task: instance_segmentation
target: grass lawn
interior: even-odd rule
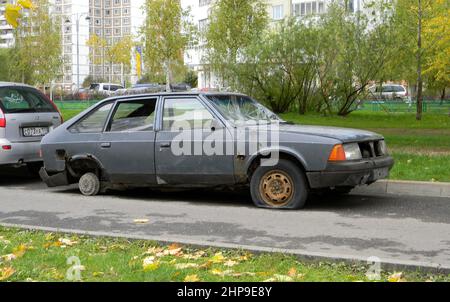
[[[80,271],[82,281],[214,281],[363,281],[368,281],[366,274],[368,268],[362,265],[324,262],[316,263],[303,263],[290,256],[278,254],[267,254],[257,255],[244,251],[238,251],[211,249],[200,250],[178,245],[162,246],[150,241],[145,241],[81,236],[39,232],[0,227],[0,281],[66,281],[67,270],[72,266],[66,262],[70,257],[77,256],[81,263],[74,263]],[[450,276],[426,274],[415,272],[381,272],[381,281],[450,281]]]

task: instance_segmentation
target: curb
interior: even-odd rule
[[[382,180],[368,186],[362,186],[354,189],[352,192],[356,194],[390,194],[397,195],[418,196],[437,197],[450,198],[450,183],[430,182],[409,181],[389,180]]]
[[[159,236],[136,235],[121,233],[105,232],[87,231],[72,229],[33,226],[18,224],[0,223],[0,226],[13,228],[17,228],[35,231],[51,232],[82,235],[98,237],[123,238],[133,240],[149,240],[164,245],[176,243],[196,248],[221,248],[233,250],[245,250],[256,254],[275,253],[289,255],[293,256],[302,261],[313,262],[327,261],[338,262],[342,262],[350,265],[354,264],[361,265],[373,265],[373,259],[354,255],[314,252],[297,249],[288,249],[243,245],[228,243],[192,240],[188,240],[178,237],[167,238]],[[380,263],[382,271],[391,271],[402,270],[416,272],[442,274],[450,274],[450,266],[434,263],[384,258],[377,258],[378,263]]]

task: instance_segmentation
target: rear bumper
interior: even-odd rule
[[[53,187],[70,185],[69,184],[68,176],[66,171],[50,176],[48,174],[45,168],[43,166],[39,172],[39,174],[44,183],[46,183],[48,187]]]
[[[10,165],[26,163],[31,162],[38,162],[43,160],[40,156],[40,141],[34,142],[12,143],[5,139],[0,139],[0,165]],[[11,146],[11,150],[4,150],[1,146]]]
[[[309,172],[307,175],[311,188],[315,189],[335,187],[353,187],[366,184],[370,184],[381,179],[387,178],[394,164],[394,159],[389,156],[368,160],[356,161],[337,163],[329,163],[325,171],[317,172]]]

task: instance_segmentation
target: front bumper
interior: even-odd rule
[[[25,142],[13,143],[5,139],[0,139],[0,161],[0,165],[13,165],[26,163],[33,162],[38,162],[43,160],[40,156],[40,142]],[[3,150],[1,147],[5,145],[11,146],[11,150]]]
[[[366,184],[370,184],[381,179],[387,178],[394,164],[394,159],[388,156],[378,158],[358,161],[356,161],[329,163],[326,170],[318,172],[308,172],[307,175],[311,188],[315,189],[335,187],[353,187]]]

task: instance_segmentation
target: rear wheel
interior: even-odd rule
[[[100,191],[100,181],[97,175],[93,173],[89,172],[90,173],[86,173],[80,178],[79,183],[79,189],[81,193],[85,196],[93,196],[97,195]]]
[[[250,186],[252,198],[256,206],[265,208],[286,209],[299,209],[304,207],[308,197],[309,189],[304,172],[294,163],[287,160],[280,159],[278,164],[276,166],[268,167],[261,166],[256,169],[252,177]]]

